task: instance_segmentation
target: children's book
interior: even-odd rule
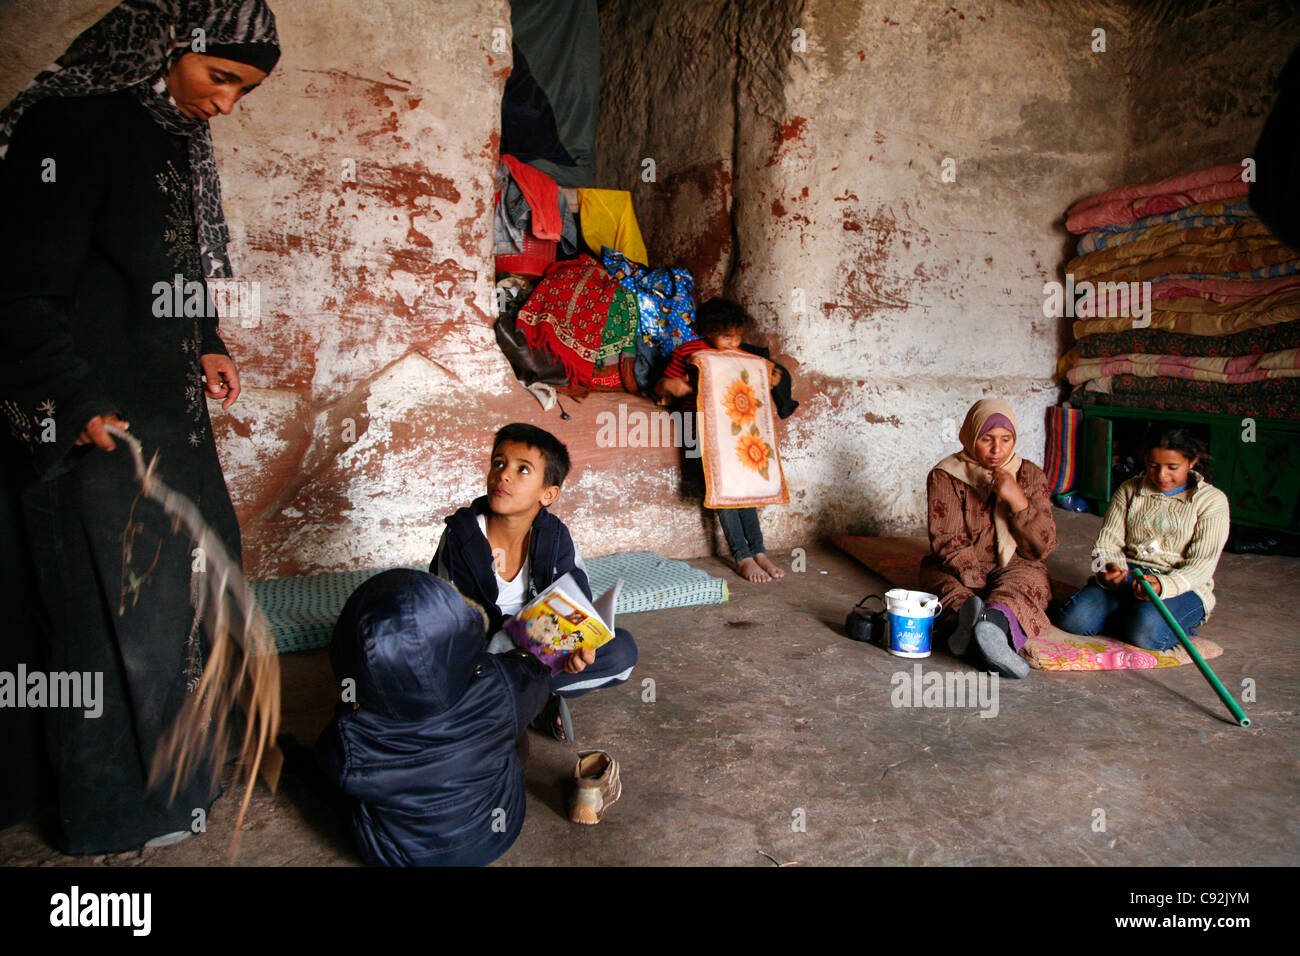
[[[527,650],[549,667],[553,675],[560,674],[569,655],[579,648],[596,649],[614,638],[615,602],[624,581],[620,578],[595,602],[589,601],[571,574],[565,574],[525,606],[504,624],[504,630],[519,647]]]

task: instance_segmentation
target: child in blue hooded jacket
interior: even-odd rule
[[[525,809],[523,766],[516,748],[532,718],[545,706],[549,692],[549,670],[526,653],[491,655],[485,652],[486,623],[483,611],[468,604],[451,584],[424,572],[396,568],[368,580],[349,599],[335,628],[330,649],[332,665],[343,690],[343,704],[316,744],[317,757],[328,776],[350,800],[352,830],[363,857],[374,866],[475,866],[488,864],[508,850],[522,829]]]

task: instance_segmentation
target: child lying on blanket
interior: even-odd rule
[[[556,499],[571,464],[566,447],[550,433],[531,425],[517,423],[505,426],[496,433],[486,479],[487,494],[446,518],[447,526],[430,565],[430,572],[454,584],[463,595],[483,606],[489,617],[489,654],[508,653],[516,646],[502,629],[503,622],[567,572],[572,574],[588,599],[592,598],[582,559],[564,523],[546,510]],[[567,658],[563,672],[551,678],[551,699],[533,727],[563,742],[573,742],[573,732],[566,700],[597,688],[626,682],[637,660],[637,648],[629,631],[617,627],[614,638],[595,651],[582,649]]]
[[[1144,443],[1145,474],[1126,481],[1113,495],[1093,551],[1094,578],[1062,608],[1057,625],[1063,630],[1085,636],[1104,632],[1146,650],[1164,650],[1174,647],[1178,640],[1129,568],[1139,566],[1174,618],[1189,636],[1207,618],[1215,603],[1212,576],[1229,534],[1229,506],[1227,497],[1193,469],[1209,459],[1202,439],[1183,426],[1153,427]]]
[[[958,434],[964,450],[944,459],[930,472],[927,483],[928,524],[932,553],[921,562],[920,587],[940,596],[948,624],[956,613],[957,623],[948,640],[950,651],[960,656],[973,649],[982,663],[1005,676],[1024,678],[1030,666],[1018,653],[1030,636],[1035,638],[1050,627],[1046,609],[1052,591],[1044,560],[1058,545],[1045,474],[1037,466],[1015,455],[1016,417],[1009,403],[989,398],[972,405]]]
[[[727,299],[714,298],[701,305],[696,314],[694,328],[699,338],[683,343],[673,351],[662,377],[653,388],[656,397],[682,400],[694,395],[698,384],[698,368],[690,360],[690,355],[705,349],[740,350],[744,332],[753,322],[741,306]],[[766,582],[784,577],[784,572],[767,558],[756,508],[716,509],[738,573],[751,582]],[[781,367],[767,359],[771,385],[774,389],[782,379]]]

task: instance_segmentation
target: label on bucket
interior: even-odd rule
[[[941,609],[941,604],[937,596],[926,592],[911,591],[903,589],[896,589],[886,592],[885,596],[888,626],[888,650],[895,655],[916,658],[929,656],[931,652],[931,638],[934,619]]]
[[[889,625],[889,650],[897,652],[911,654],[928,654],[931,650],[931,637],[933,617],[908,617],[890,613],[888,617]]]

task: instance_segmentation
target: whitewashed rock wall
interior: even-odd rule
[[[1043,287],[1067,256],[1062,214],[1073,200],[1123,181],[1125,170],[1154,171],[1167,141],[1180,159],[1198,159],[1197,131],[1212,125],[1219,74],[1234,78],[1238,99],[1261,125],[1277,51],[1260,67],[1239,67],[1271,23],[1293,38],[1294,18],[1236,16],[1221,3],[1182,30],[1201,55],[1182,64],[1170,38],[1121,2],[840,0],[609,0],[601,5],[604,80],[598,184],[632,190],[654,264],[686,264],[704,295],[729,293],[760,319],[758,334],[795,373],[801,408],[782,435],[793,504],[762,512],[771,546],[792,548],[826,532],[913,529],[923,518],[925,472],[955,445],[955,429],[970,402],[989,394],[1010,399],[1021,416],[1023,454],[1042,461],[1044,409],[1058,400],[1053,367],[1066,342],[1063,323],[1042,317]],[[507,0],[274,0],[285,53],[272,78],[214,128],[239,274],[260,286],[260,315],[225,320],[222,331],[243,375],[244,396],[228,414],[212,407],[224,467],[245,535],[245,563],[256,577],[418,562],[429,558],[444,515],[479,493],[492,431],[513,419],[547,426],[569,444],[576,467],[557,507],[587,554],[639,548],[684,557],[707,552],[712,534],[695,501],[680,500],[677,450],[598,448],[600,413],[651,409],[642,399],[598,394],[546,414],[516,384],[491,335],[491,210],[501,94],[509,69]],[[0,5],[0,97],[7,99],[112,2],[51,0]],[[1092,50],[1095,29],[1107,30],[1107,52]],[[1236,140],[1251,123],[1233,119]],[[1177,113],[1161,127],[1163,105]]]

